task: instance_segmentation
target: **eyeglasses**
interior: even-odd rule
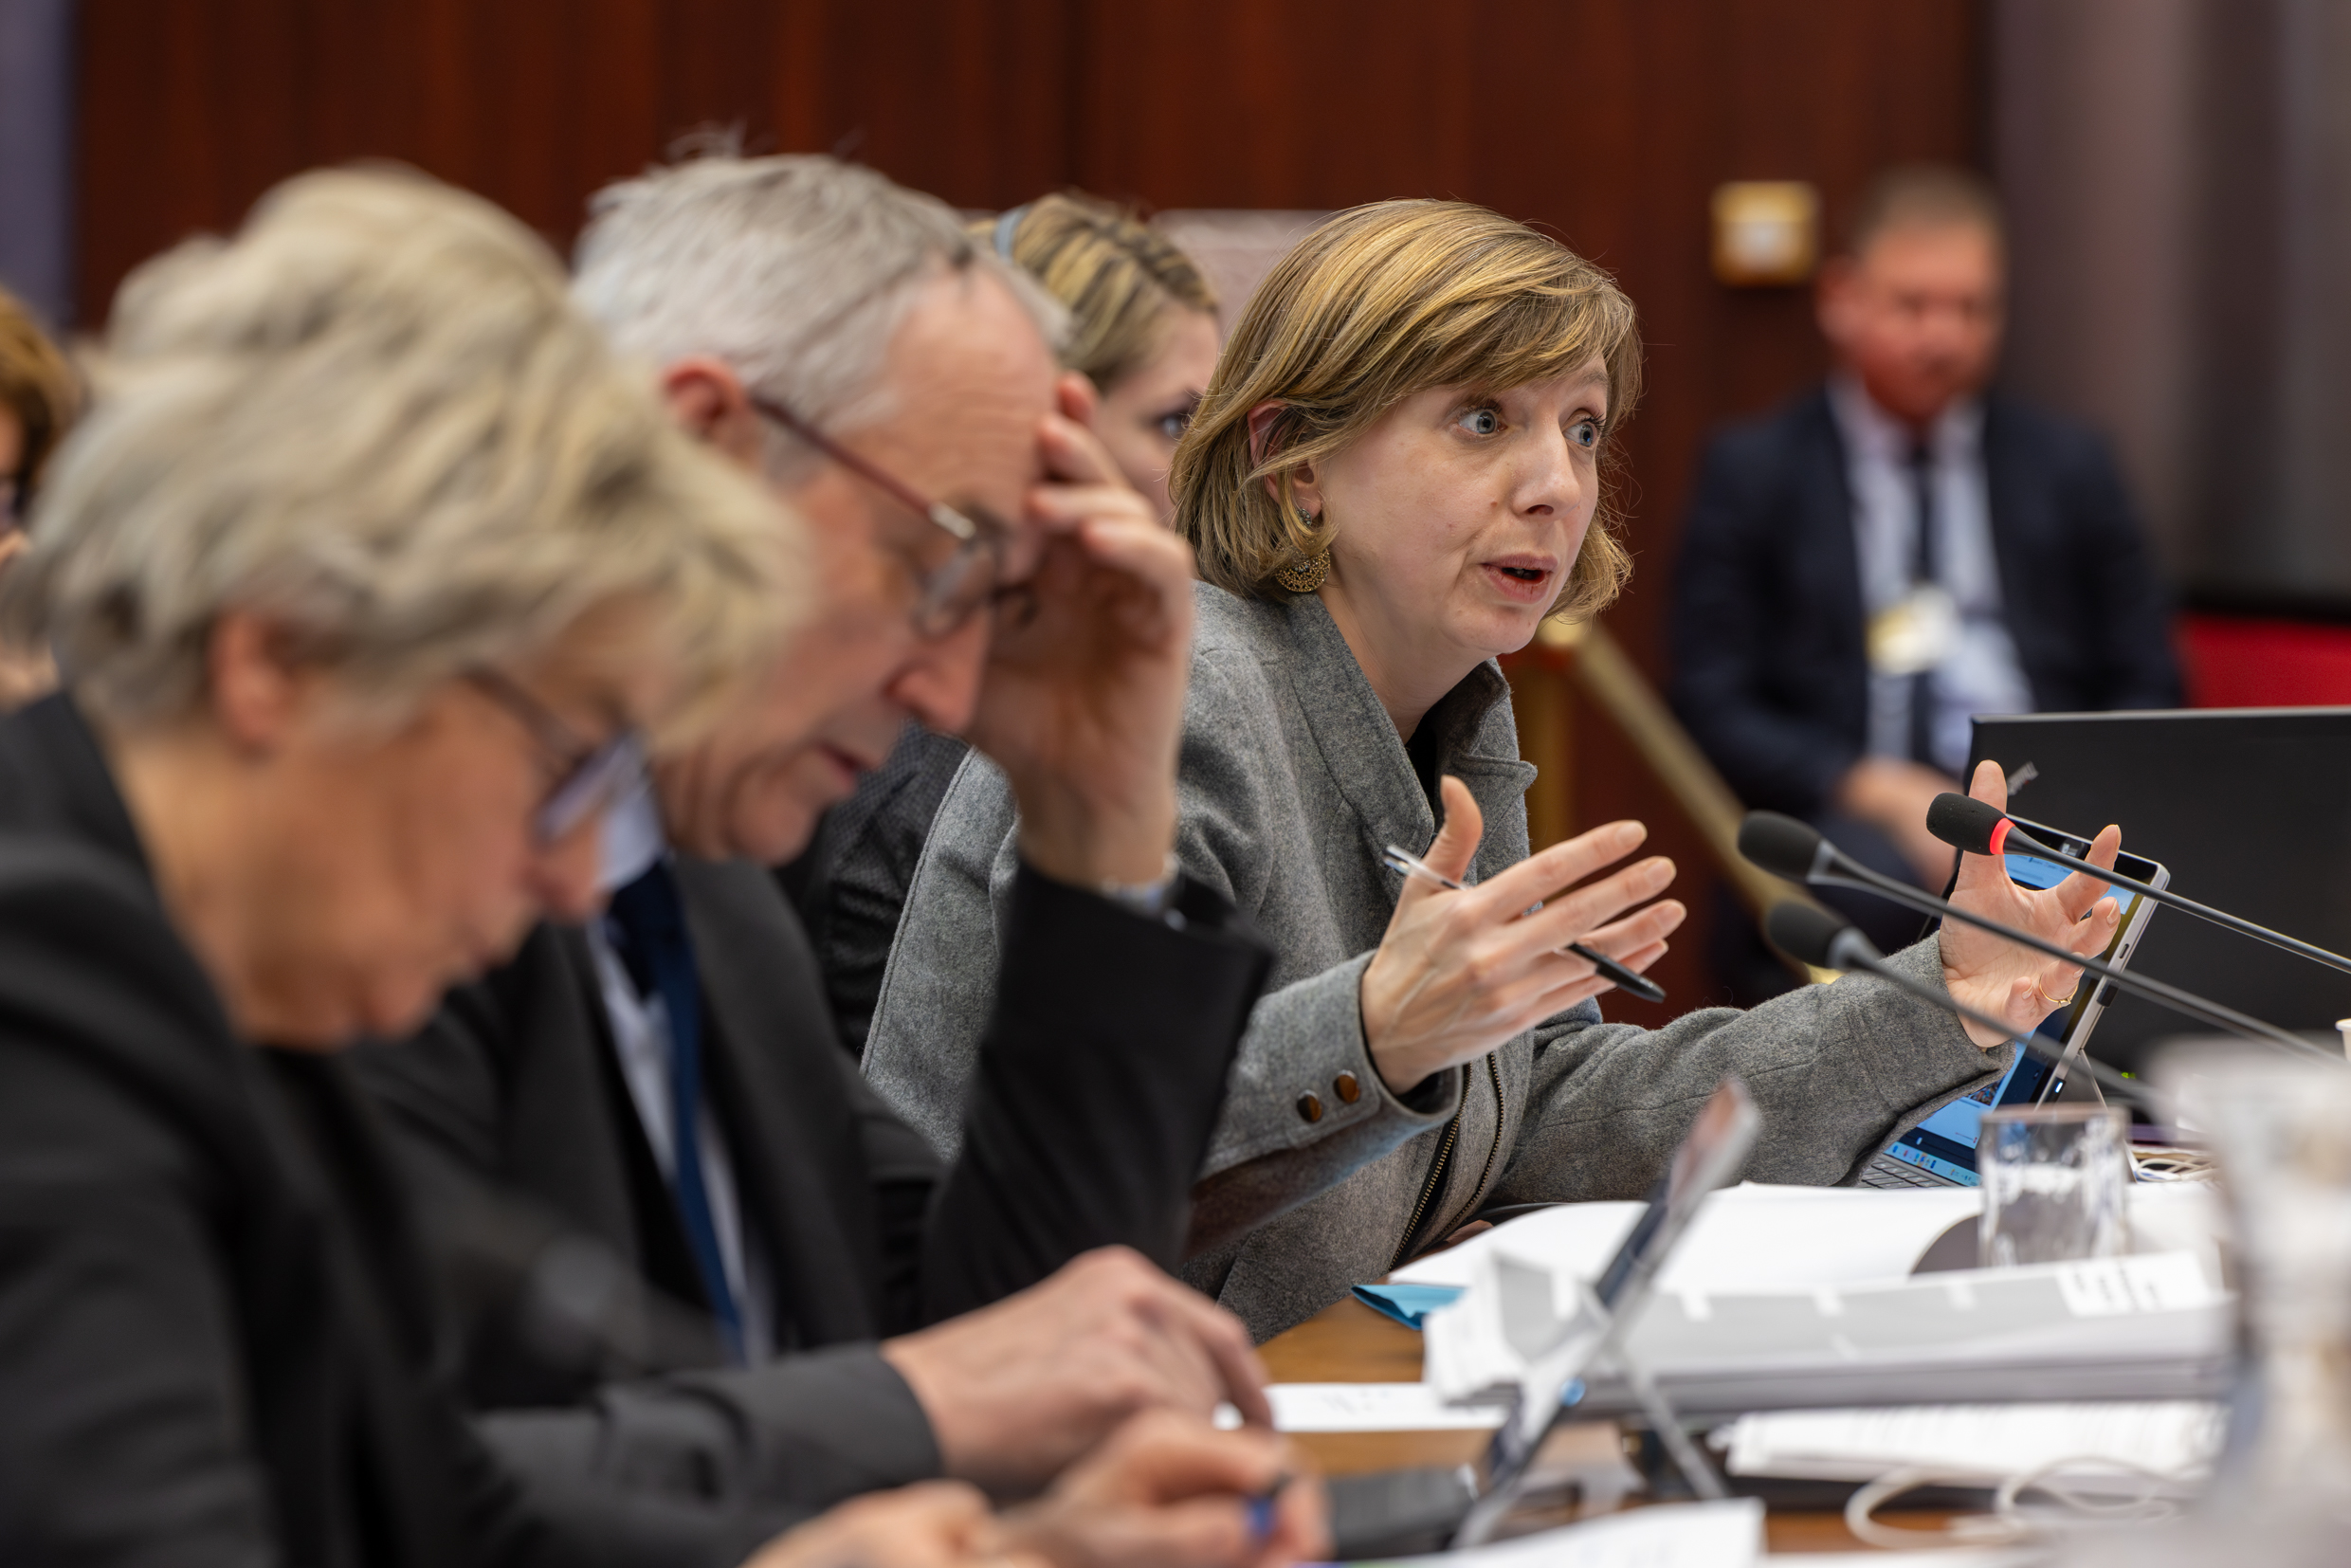
[[[600,744],[589,742],[503,673],[483,665],[465,672],[465,680],[514,717],[546,751],[560,760],[561,775],[534,813],[533,833],[541,848],[566,837],[590,817],[625,798],[644,782],[647,764],[642,738],[634,728],[623,728]]]
[[[956,539],[957,548],[948,560],[920,577],[920,596],[911,619],[918,634],[927,639],[946,636],[957,629],[993,598],[1002,568],[1003,525],[980,512],[975,517],[931,499],[857,453],[841,445],[781,404],[754,394],[749,403],[756,412],[776,424],[885,493]]]

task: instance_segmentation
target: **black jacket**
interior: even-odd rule
[[[1818,389],[1779,410],[1721,432],[1702,461],[1679,549],[1670,622],[1671,703],[1745,805],[1813,816],[1867,746],[1868,699],[1865,616],[1845,450],[1826,392]],[[1987,399],[1982,442],[2004,616],[2038,712],[2175,706],[2180,701],[2165,594],[2111,460],[2092,433],[1996,394]]]
[[[1188,889],[1174,921],[1142,918],[1099,897],[1024,872],[1014,891],[997,1007],[969,1106],[965,1148],[952,1169],[884,1105],[840,1047],[809,943],[770,873],[747,863],[680,861],[674,866],[703,983],[708,1099],[724,1130],[743,1217],[775,1266],[775,1344],[799,1350],[866,1342],[986,1304],[1038,1281],[1082,1249],[1123,1242],[1166,1267],[1179,1259],[1191,1185],[1204,1157],[1232,1056],[1268,965],[1265,948],[1213,895]],[[454,994],[417,1040],[361,1052],[359,1070],[407,1135],[451,1254],[475,1282],[467,1294],[477,1340],[468,1388],[486,1406],[575,1399],[612,1366],[573,1353],[584,1339],[517,1333],[517,1322],[547,1318],[538,1285],[547,1249],[596,1249],[671,1305],[703,1306],[672,1205],[617,1067],[597,975],[583,933],[545,926],[507,967]],[[485,1210],[538,1225],[540,1241],[486,1260],[464,1244]],[[843,1433],[903,1413],[811,1409],[811,1430]]]
[[[853,795],[826,811],[805,852],[776,872],[779,884],[800,917],[820,969],[842,1045],[852,1059],[862,1058],[896,932],[934,817],[970,750],[967,742],[910,723],[884,765],[862,778]]]
[[[442,1326],[395,1171],[369,1106],[335,1058],[256,1050],[237,1040],[209,978],[169,921],[104,758],[68,698],[53,697],[0,722],[0,1561],[50,1563],[398,1565],[734,1561],[786,1513],[756,1521],[615,1483],[626,1470],[740,1474],[740,1447],[697,1445],[739,1413],[699,1395],[638,1390],[632,1404],[529,1422],[537,1447],[582,1456],[556,1496],[527,1489],[468,1426],[435,1365]]]

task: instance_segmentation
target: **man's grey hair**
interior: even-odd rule
[[[733,368],[748,387],[828,429],[848,428],[889,415],[883,375],[890,341],[924,287],[941,276],[976,272],[996,278],[1021,301],[1056,353],[1066,334],[1067,313],[1028,273],[974,246],[954,210],[933,196],[904,189],[870,170],[813,155],[748,158],[721,155],[698,157],[610,186],[598,193],[575,255],[574,298],[627,355],[662,366],[692,355],[710,355]]]

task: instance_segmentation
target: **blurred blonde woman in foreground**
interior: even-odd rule
[[[1655,962],[1685,912],[1662,894],[1674,867],[1655,857],[1576,886],[1640,846],[1641,825],[1615,822],[1530,856],[1523,796],[1530,780],[1497,657],[1526,646],[1546,615],[1596,613],[1631,570],[1606,508],[1606,474],[1639,383],[1633,307],[1606,275],[1548,236],[1468,204],[1398,200],[1340,213],[1301,242],[1253,295],[1176,456],[1172,495],[1202,573],[1181,771],[1180,869],[1247,912],[1278,951],[1267,994],[1257,1005],[1198,1194],[1187,1276],[1268,1338],[1424,1250],[1495,1205],[1642,1195],[1722,1076],[1743,1077],[1767,1121],[1746,1176],[1777,1182],[1839,1182],[1904,1120],[1989,1079],[2001,1064],[1948,1016],[1868,978],[1803,990],[1750,1012],[1703,1009],[1655,1032],[1603,1022],[1594,998],[1609,985],[1563,946],[1578,939],[1639,971]],[[976,758],[957,776],[917,872],[866,1052],[866,1070],[907,1121],[951,1141],[993,972],[992,896],[1012,868],[1014,812],[1001,778]],[[1960,931],[1916,945],[1894,961],[2026,1031],[2071,989],[2073,973]],[[1971,860],[1961,900],[2092,952],[2112,934],[2114,908],[2087,878],[2032,896]],[[1382,862],[1390,844],[1419,855],[1461,891],[1406,881]]]

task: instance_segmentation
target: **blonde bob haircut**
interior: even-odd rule
[[[265,194],[233,241],[195,240],[144,265],[122,285],[96,367],[95,409],[61,449],[31,520],[29,547],[0,581],[0,626],[22,646],[48,643],[79,701],[121,726],[161,725],[202,707],[210,630],[225,611],[246,611],[282,627],[289,652],[331,668],[363,718],[396,723],[429,688],[466,670],[540,656],[589,615],[616,632],[598,659],[668,676],[665,740],[692,728],[798,622],[806,603],[800,527],[756,484],[672,428],[647,385],[568,301],[564,273],[541,242],[490,204],[405,171],[369,170],[302,174]]]
[[[1025,269],[1070,312],[1071,323],[1063,364],[1085,374],[1103,392],[1151,362],[1164,345],[1176,308],[1212,315],[1218,305],[1214,291],[1191,257],[1127,210],[1081,191],[1052,193],[993,219],[973,224],[968,231],[993,246],[1001,258]]]
[[[1170,480],[1178,530],[1194,547],[1202,577],[1240,597],[1286,598],[1274,574],[1315,558],[1345,527],[1344,518],[1303,519],[1291,498],[1291,472],[1345,450],[1400,400],[1441,386],[1493,392],[1574,373],[1596,358],[1605,367],[1610,407],[1599,457],[1603,489],[1595,516],[1553,613],[1589,616],[1611,602],[1630,574],[1631,557],[1615,535],[1615,430],[1630,414],[1639,391],[1640,355],[1633,305],[1607,274],[1554,239],[1480,206],[1433,200],[1393,200],[1340,212],[1308,234],[1274,266],[1248,303],[1175,458]],[[1280,408],[1253,451],[1249,411],[1269,401]]]

